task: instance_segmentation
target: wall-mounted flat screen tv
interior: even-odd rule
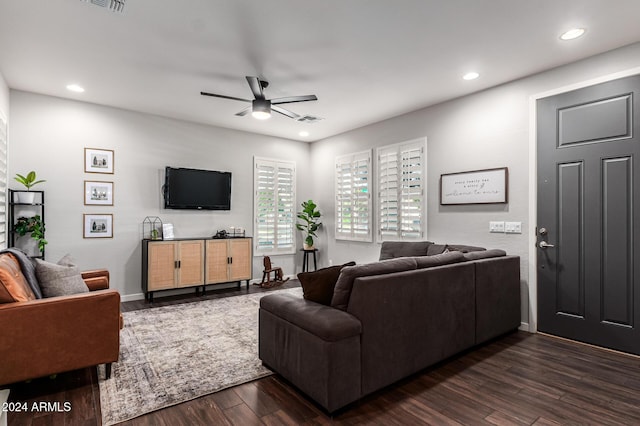
[[[226,210],[230,210],[231,202],[231,173],[227,172],[195,169],[166,167],[165,174],[164,197],[164,206],[168,209]]]

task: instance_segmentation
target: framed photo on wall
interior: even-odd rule
[[[113,214],[83,214],[83,238],[113,238]]]
[[[109,150],[90,148],[85,148],[85,172],[90,173],[95,173],[114,174],[114,150]]]
[[[440,205],[487,204],[504,204],[508,202],[508,168],[498,168],[446,174],[442,174],[440,180]]]
[[[84,181],[84,205],[103,205],[112,206],[114,205],[113,198],[113,182],[99,181]]]

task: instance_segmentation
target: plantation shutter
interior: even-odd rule
[[[336,173],[335,177],[336,189],[336,239],[363,241],[372,241],[370,181],[371,171],[371,151],[366,151],[336,158]]]
[[[425,183],[425,157],[424,140],[420,140],[378,148],[378,235],[380,240],[420,239],[424,237],[426,212],[424,191]]]
[[[255,197],[254,208],[255,230],[254,228],[255,250],[256,254],[271,254],[294,253],[295,249],[294,221],[295,217],[295,164],[290,162],[257,158],[253,160],[255,164],[254,183]]]
[[[7,192],[7,124],[6,120],[0,113],[0,248],[7,248],[7,216],[6,212]]]

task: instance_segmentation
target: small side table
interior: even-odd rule
[[[313,254],[314,267],[314,271],[317,270],[316,256],[316,252],[319,250],[315,248],[313,249],[304,249],[304,248],[300,250],[303,252],[303,265],[302,272],[307,272],[309,268],[309,264],[308,255]]]

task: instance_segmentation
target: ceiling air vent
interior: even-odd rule
[[[105,8],[118,13],[123,13],[124,9],[125,1],[127,0],[81,0],[104,8]]]
[[[297,118],[296,119],[297,121],[307,123],[314,123],[322,120],[324,119],[319,117],[307,115],[304,115]]]

